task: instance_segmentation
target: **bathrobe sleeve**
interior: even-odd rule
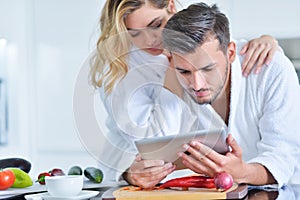
[[[300,98],[300,90],[297,77],[292,64],[282,53],[277,52],[271,64],[263,71],[258,80],[256,97],[258,108],[260,115],[258,125],[261,139],[256,146],[258,150],[258,156],[250,160],[249,163],[259,163],[265,166],[275,178],[278,183],[278,187],[288,183],[297,169],[299,164],[300,124],[300,106],[299,102]]]

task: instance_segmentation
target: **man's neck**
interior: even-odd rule
[[[230,72],[231,70],[229,67],[229,73],[228,77],[229,77],[226,81],[224,89],[224,91],[222,91],[219,97],[211,104],[215,111],[219,114],[226,124],[227,126],[228,124],[229,117],[230,111],[230,100],[231,82],[231,76]]]

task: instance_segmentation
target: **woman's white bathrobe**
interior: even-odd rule
[[[101,168],[104,169],[106,180],[119,180],[120,176],[132,163],[137,153],[137,150],[134,144],[134,140],[151,137],[184,133],[191,129],[191,127],[196,118],[190,111],[188,106],[178,97],[163,87],[166,69],[169,67],[169,62],[167,57],[163,55],[153,56],[139,49],[133,48],[130,52],[128,60],[129,71],[125,77],[114,87],[113,91],[110,95],[106,95],[101,87],[100,94],[108,115],[106,123],[109,132],[104,133],[106,142],[102,148],[105,153],[100,159]]]

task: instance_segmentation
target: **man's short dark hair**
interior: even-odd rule
[[[225,14],[221,13],[218,8],[216,4],[210,6],[204,3],[197,3],[191,5],[187,8],[175,14],[168,22],[163,32],[163,39],[165,48],[172,52],[176,52],[178,53],[185,54],[194,52],[197,47],[202,45],[208,37],[215,37],[219,42],[220,46],[220,50],[224,53],[226,53],[228,45],[230,41],[229,22]]]

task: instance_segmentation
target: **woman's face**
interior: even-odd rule
[[[153,55],[158,55],[163,52],[162,43],[162,38],[161,36],[162,30],[171,16],[175,13],[175,6],[169,6],[169,10],[166,8],[160,9],[156,8],[150,4],[146,3],[140,8],[131,13],[126,17],[125,22],[130,38],[134,45],[141,49]],[[170,3],[174,3],[171,0]]]

